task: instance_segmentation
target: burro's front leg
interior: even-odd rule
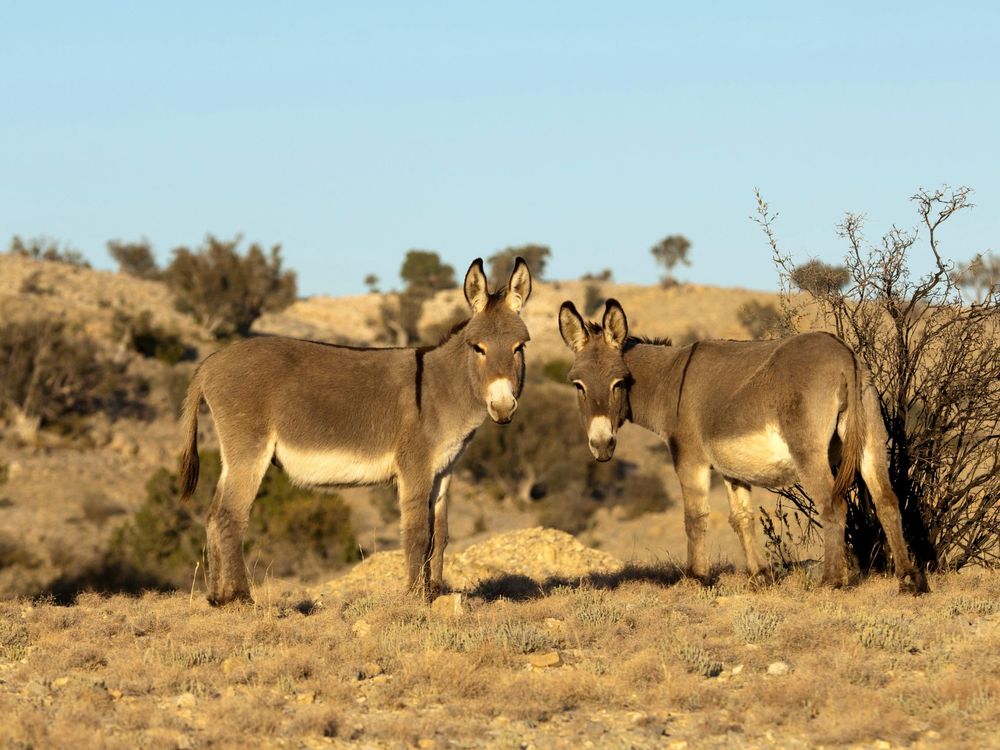
[[[704,582],[709,579],[709,567],[705,544],[709,512],[710,466],[706,464],[692,462],[676,461],[675,466],[681,486],[684,504],[685,524],[688,547],[687,574]]]
[[[407,583],[410,591],[421,595],[427,600],[431,600],[430,573],[430,561],[433,519],[431,508],[432,496],[436,485],[433,476],[411,474],[399,476],[397,481],[401,515],[401,538],[407,575]]]
[[[431,510],[433,515],[433,534],[432,549],[430,561],[430,597],[435,598],[443,591],[443,568],[444,552],[448,542],[448,491],[451,479],[450,473],[446,473],[439,476],[436,481],[435,501]]]

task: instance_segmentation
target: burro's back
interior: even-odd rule
[[[447,542],[447,489],[452,466],[487,415],[500,424],[511,421],[524,379],[524,348],[529,336],[519,314],[532,289],[528,266],[519,258],[506,287],[490,294],[480,258],[468,268],[464,289],[472,316],[437,347],[405,348],[356,348],[283,338],[257,338],[238,342],[208,357],[197,370],[186,396],[183,421],[187,440],[182,457],[183,497],[191,495],[198,481],[197,422],[200,403],[204,399],[216,423],[223,468],[208,519],[209,599],[214,605],[251,597],[242,548],[250,510],[268,464],[277,462],[295,482],[306,487],[396,483],[401,509],[401,531],[410,587],[432,598],[442,586],[443,553]]]

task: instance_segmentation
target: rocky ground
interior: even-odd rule
[[[999,748],[1000,576],[992,572],[933,576],[931,594],[917,599],[897,595],[895,581],[875,578],[847,592],[819,588],[806,572],[754,587],[740,574],[722,574],[710,588],[686,579],[671,565],[627,565],[558,531],[529,529],[499,535],[447,558],[446,578],[453,591],[428,607],[402,591],[402,561],[396,552],[378,553],[339,578],[307,589],[293,582],[266,580],[255,592],[257,603],[212,610],[199,592],[139,597],[85,595],[72,607],[22,600],[0,604],[0,747],[115,747],[186,748],[245,746],[249,736],[261,747],[520,748]]]

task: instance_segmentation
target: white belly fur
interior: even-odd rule
[[[762,432],[745,434],[737,437],[716,441],[710,446],[709,455],[716,470],[726,476],[740,479],[754,485],[776,487],[787,486],[796,482],[796,474],[795,465],[787,445],[776,426],[768,424]]]
[[[379,456],[367,456],[341,450],[329,450],[313,451],[296,449],[279,443],[275,450],[275,456],[289,476],[296,484],[316,486],[345,486],[378,484],[388,482],[394,475],[396,470],[393,454],[389,453]]]

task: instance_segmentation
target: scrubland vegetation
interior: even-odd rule
[[[665,564],[564,582],[509,587],[502,579],[483,583],[462,602],[459,613],[426,607],[404,596],[395,580],[374,579],[363,590],[312,592],[271,582],[256,590],[258,604],[215,610],[182,592],[130,597],[85,595],[71,608],[21,600],[0,604],[0,740],[10,746],[206,747],[234,744],[251,735],[262,746],[364,743],[392,747],[581,747],[587,741],[603,747],[990,747],[996,740],[1000,686],[1000,577],[993,573],[934,576],[931,594],[917,601],[896,597],[892,580],[875,577],[850,592],[818,588],[803,574],[753,590],[742,575],[724,574],[709,589],[680,578],[677,570]]]

